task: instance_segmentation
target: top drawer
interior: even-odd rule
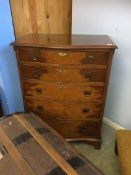
[[[60,50],[46,49],[33,48],[31,49],[19,49],[19,57],[20,61],[25,61],[42,63],[51,64],[59,64],[63,65],[67,64],[74,65],[81,64],[85,65],[87,64],[106,65],[108,61],[108,52],[100,51],[75,51],[63,50],[65,51]]]

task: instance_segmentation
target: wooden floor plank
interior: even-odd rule
[[[41,146],[55,161],[68,175],[78,175],[78,174],[64,159],[47,141],[47,140],[42,137],[34,128],[22,115],[20,116],[14,115],[15,118],[30,132],[34,138]]]
[[[31,168],[26,162],[21,155],[17,149],[9,138],[1,127],[0,128],[0,138],[2,141],[2,142],[6,147],[9,153],[19,168],[23,175],[35,175]]]

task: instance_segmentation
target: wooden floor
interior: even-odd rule
[[[99,168],[106,174],[104,175],[120,175],[119,164],[118,156],[116,156],[114,150],[115,138],[115,134],[116,130],[108,125],[104,123],[103,122],[102,135],[102,140],[103,138],[102,146],[101,150],[95,150],[94,147],[89,145],[85,143],[73,143],[73,146],[83,155],[90,160]]]

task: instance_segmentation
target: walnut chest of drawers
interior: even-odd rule
[[[96,148],[100,148],[101,142],[101,129],[104,107],[110,71],[113,54],[116,46],[110,39],[108,36],[92,35],[73,35],[69,36],[63,35],[44,35],[30,34],[22,38],[13,43],[14,49],[15,49],[18,63],[20,78],[23,95],[24,105],[26,112],[34,112],[56,130],[65,138],[72,141],[79,140],[83,140],[94,145]]]

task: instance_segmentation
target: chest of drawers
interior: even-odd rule
[[[112,42],[108,36],[73,35],[72,36],[60,35],[37,35],[31,34],[13,43],[17,58],[19,70],[24,103],[25,110],[26,112],[31,111],[35,113],[56,130],[65,138],[72,141],[79,140],[83,140],[94,145],[96,148],[100,148],[101,142],[101,129],[104,107],[110,71],[112,59],[116,45]]]

